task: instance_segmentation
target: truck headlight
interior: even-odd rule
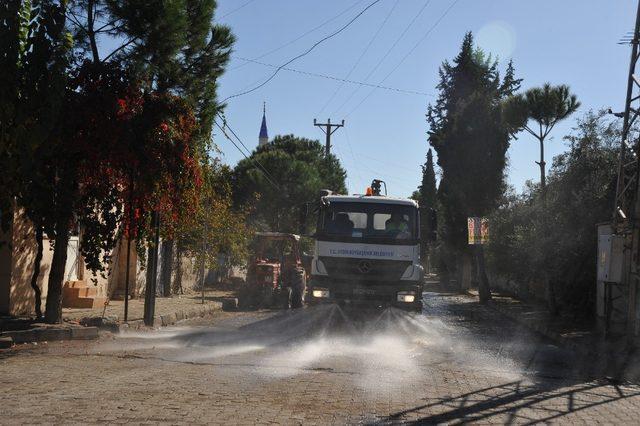
[[[398,302],[409,303],[413,303],[415,300],[415,293],[411,292],[398,292],[397,295],[397,300]]]
[[[313,297],[316,298],[328,298],[330,294],[329,290],[325,289],[314,289],[312,292]]]

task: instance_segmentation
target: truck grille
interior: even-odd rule
[[[399,280],[404,272],[413,263],[410,261],[403,261],[370,259],[349,258],[329,257],[320,257],[320,259],[327,269],[329,276],[336,278],[352,279],[370,281],[390,281]]]

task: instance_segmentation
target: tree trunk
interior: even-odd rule
[[[94,26],[95,22],[94,17],[95,0],[89,0],[87,4],[87,33],[94,63],[96,64],[100,64],[99,52],[97,47],[96,34]]]
[[[183,250],[179,241],[176,245],[175,267],[174,265],[175,271],[175,278],[172,284],[172,290],[173,294],[184,294],[182,283],[183,272],[182,269],[182,262],[181,264]]]
[[[476,251],[476,256],[478,279],[479,300],[481,304],[486,304],[492,299],[489,281],[486,271],[486,267],[484,255],[484,250],[482,245],[478,245]]]
[[[173,266],[174,239],[169,239],[162,242],[162,255],[161,278],[161,284],[164,298],[171,296],[171,282]]]
[[[441,252],[438,261],[438,273],[440,285],[446,288],[450,288],[451,284],[451,273],[450,269],[449,264],[445,259],[447,259],[446,253]]]
[[[546,164],[544,158],[544,138],[539,138],[540,146],[540,162],[537,162],[540,167],[541,179],[541,191],[542,195],[543,203],[546,202]]]
[[[540,167],[541,181],[540,179],[541,191],[542,213],[542,234],[540,237],[543,241],[543,251],[545,257],[549,251],[547,245],[547,236],[549,232],[547,225],[548,224],[547,203],[546,172],[546,164],[544,160],[544,138],[540,137],[539,139],[540,145],[540,160],[538,164]],[[558,310],[556,300],[555,290],[552,282],[551,282],[547,268],[548,261],[547,259],[543,259],[544,268],[543,277],[547,307],[549,311],[552,315],[556,315]]]
[[[37,249],[36,256],[34,260],[34,266],[33,273],[31,279],[31,286],[34,291],[34,303],[37,320],[42,318],[41,297],[42,293],[40,288],[37,283],[40,272],[41,267],[41,263],[43,255],[43,231],[42,226],[36,225],[35,233],[35,237],[37,245]]]
[[[54,250],[48,282],[48,290],[46,302],[45,322],[50,323],[58,323],[62,321],[62,289],[66,263],[69,238],[69,220],[65,218],[60,218],[56,224],[56,236],[54,244]]]
[[[472,272],[472,258],[470,254],[466,250],[462,252],[460,259],[460,269],[459,276],[460,274],[459,287],[460,290],[466,290],[471,288]]]

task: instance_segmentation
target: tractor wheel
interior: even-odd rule
[[[291,293],[291,308],[294,309],[301,308],[303,305],[303,296],[305,291],[306,285],[306,281],[305,270],[302,268],[296,268],[292,274]]]

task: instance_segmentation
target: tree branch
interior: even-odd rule
[[[524,128],[526,131],[538,139],[539,139],[540,135],[536,133],[527,126],[525,124]]]
[[[120,51],[122,50],[131,44],[135,42],[135,40],[137,39],[133,38],[128,41],[112,51],[111,53],[104,58],[103,58],[102,62],[104,63],[105,62],[115,54]]]
[[[101,32],[106,28],[110,26],[114,26],[114,24],[118,22],[118,19],[115,19],[110,22],[106,23],[96,30],[95,31],[96,33]]]

